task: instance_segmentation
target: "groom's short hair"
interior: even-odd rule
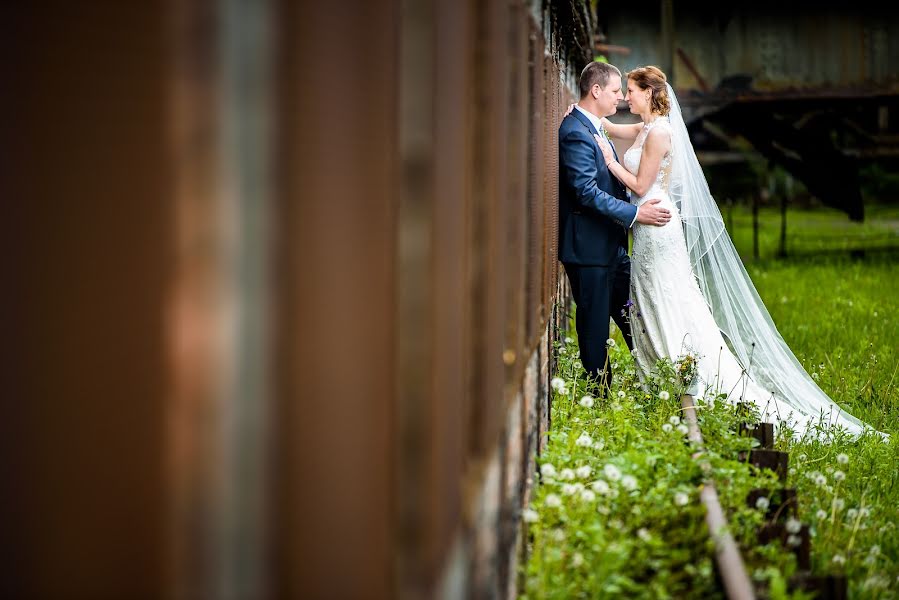
[[[586,97],[594,85],[598,85],[603,89],[608,85],[611,74],[621,77],[620,69],[608,63],[595,61],[586,66],[582,71],[579,80],[580,99]]]

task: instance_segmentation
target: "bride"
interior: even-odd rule
[[[619,165],[606,138],[595,136],[611,172],[632,191],[631,201],[638,206],[649,199],[662,199],[660,205],[673,213],[669,224],[659,227],[634,225],[633,235],[630,319],[636,363],[641,374],[645,377],[660,358],[677,359],[690,354],[696,361],[696,376],[689,392],[710,396],[725,393],[731,402],[748,401],[757,406],[763,421],[775,423],[799,436],[817,431],[816,425],[843,427],[855,436],[874,429],[843,411],[813,382],[780,335],[734,248],[690,142],[680,108],[664,73],[652,65],[627,72],[627,101],[631,112],[642,117],[639,124],[615,124],[603,118],[604,129],[613,137],[633,143]]]

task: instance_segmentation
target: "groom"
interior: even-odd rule
[[[670,211],[656,206],[660,200],[650,200],[638,208],[627,201],[626,189],[609,171],[593,134],[603,132],[601,118],[615,114],[619,100],[623,99],[620,71],[609,63],[593,62],[582,71],[579,81],[580,100],[559,128],[560,173],[559,238],[559,259],[563,264],[577,308],[576,324],[583,366],[595,383],[609,385],[612,371],[606,365],[610,315],[623,332],[628,348],[632,345],[630,327],[622,312],[629,298],[630,276],[630,260],[627,254],[627,231],[635,222],[662,226],[670,220]],[[600,379],[605,368],[605,380]]]

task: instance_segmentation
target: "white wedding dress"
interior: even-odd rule
[[[672,219],[664,227],[635,223],[633,230],[630,321],[638,370],[644,380],[663,357],[675,361],[688,353],[697,360],[696,378],[688,392],[709,397],[724,392],[731,402],[750,402],[758,408],[763,421],[788,426],[796,436],[822,431],[813,427],[817,423],[842,426],[855,435],[872,429],[844,412],[813,383],[777,333],[754,289],[740,292],[748,297],[730,300],[730,307],[720,290],[703,290],[692,263],[702,266],[701,261],[691,260],[683,219],[677,204],[670,195],[672,168],[681,163],[673,159],[681,141],[664,156],[655,182],[645,195],[630,200],[638,206],[651,199],[661,199],[659,206],[671,211]],[[761,310],[769,321],[752,314],[754,325],[734,327],[748,336],[755,334],[761,343],[753,343],[745,361],[741,361],[732,353],[707,297],[716,300],[722,315],[746,309]],[[623,158],[625,169],[637,176],[644,142],[650,134],[674,136],[669,118],[659,117],[646,125]],[[728,274],[719,285],[713,275],[705,282],[708,287],[736,288],[730,279],[738,274]],[[708,261],[725,262],[714,253],[703,252],[704,274],[721,265],[710,265]],[[746,283],[737,277],[740,285],[753,285],[746,274]],[[765,361],[760,355],[753,357],[753,352],[766,352]],[[728,263],[728,270],[744,270]],[[745,338],[736,347],[746,348]],[[791,390],[789,398],[785,392],[786,385]]]

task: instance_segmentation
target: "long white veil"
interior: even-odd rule
[[[781,401],[810,417],[821,417],[822,423],[839,425],[856,434],[873,429],[841,409],[817,385],[794,355],[778,331],[757,292],[725,228],[722,216],[711,194],[703,172],[692,146],[678,101],[671,86],[666,83],[671,105],[669,117],[672,128],[673,154],[670,183],[670,195],[677,206],[684,224],[686,243],[692,267],[715,320],[734,354],[753,379],[770,391]]]

